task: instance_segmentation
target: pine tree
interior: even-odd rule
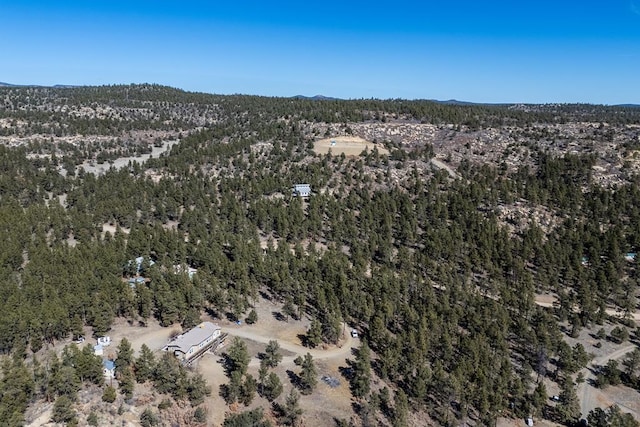
[[[285,316],[285,320],[288,321],[289,317],[291,317],[295,316],[296,312],[293,302],[291,298],[286,298],[285,303],[282,308],[282,312]]]
[[[116,373],[117,374],[121,373],[124,369],[132,365],[134,360],[133,359],[133,350],[129,341],[128,341],[126,337],[121,339],[121,341],[117,348],[116,359],[115,361]]]
[[[299,394],[294,390],[296,389],[291,389],[290,393],[286,396],[285,404],[281,406],[281,412],[282,424],[290,426],[295,426],[300,418],[303,412],[299,405]]]
[[[544,382],[540,381],[537,385],[531,397],[532,404],[535,409],[537,414],[540,414],[548,398],[546,388]]]
[[[196,406],[204,402],[204,397],[211,395],[211,388],[207,385],[206,381],[201,374],[197,374],[189,379],[187,393],[192,406]]]
[[[59,397],[56,401],[53,408],[52,415],[52,421],[58,423],[64,423],[68,426],[73,426],[77,425],[76,413],[72,406],[74,404],[68,396],[64,395]]]
[[[238,337],[235,337],[226,354],[226,368],[229,373],[238,371],[242,374],[246,373],[246,372],[250,359],[246,343]]]
[[[371,373],[370,350],[365,339],[361,346],[359,350],[358,348],[356,359],[353,365],[352,394],[357,398],[363,398],[369,394],[370,389]]]
[[[139,357],[135,361],[134,367],[136,379],[137,382],[142,383],[146,381],[151,379],[156,366],[155,357],[153,353],[146,344],[142,344]]]
[[[310,347],[314,348],[322,342],[322,325],[317,319],[313,319],[307,332],[306,338],[308,343]]]
[[[263,389],[263,394],[266,399],[272,402],[279,397],[283,390],[282,384],[278,376],[273,372],[271,372],[266,379]]]
[[[250,405],[254,398],[257,390],[257,383],[253,376],[248,374],[245,378],[240,390],[240,395],[239,400],[246,406]]]
[[[134,379],[134,375],[130,366],[124,365],[117,374],[118,376],[118,383],[120,391],[125,397],[128,400],[132,398],[135,385]]]
[[[80,352],[75,354],[74,359],[74,364],[76,368],[76,372],[82,381],[90,382],[101,386],[104,382],[103,367],[101,358],[95,355],[92,346],[88,344]]]
[[[102,399],[104,402],[113,403],[116,399],[117,396],[115,388],[109,385],[110,386],[106,386],[103,392]]]
[[[261,363],[264,362],[265,366],[269,368],[275,368],[280,363],[282,359],[282,355],[280,352],[280,348],[279,343],[275,340],[270,340],[264,351],[263,356]]]
[[[573,381],[569,378],[566,378],[562,383],[560,396],[559,394],[560,401],[556,407],[559,416],[564,423],[570,424],[576,421],[580,416],[580,408],[578,399]]]
[[[257,322],[258,318],[257,312],[253,309],[252,309],[248,315],[246,319],[246,323],[249,324],[253,324]]]
[[[34,381],[21,358],[15,358],[12,360],[8,359],[4,361],[2,368],[2,376],[0,380],[0,419],[5,420],[6,424],[12,426],[24,425],[23,417],[34,390]]]
[[[395,400],[393,426],[396,427],[405,427],[407,424],[408,411],[409,407],[407,398],[405,393],[400,389],[396,392],[394,400]]]
[[[317,373],[313,359],[312,355],[308,352],[303,358],[301,365],[300,380],[301,390],[303,394],[310,394],[313,390],[317,384]]]

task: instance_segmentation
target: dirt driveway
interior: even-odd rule
[[[614,401],[610,397],[606,390],[596,388],[591,384],[595,381],[596,376],[593,372],[593,367],[606,365],[609,360],[618,360],[622,358],[628,353],[637,348],[635,344],[630,344],[619,349],[602,357],[594,358],[588,366],[582,370],[582,372],[586,380],[577,387],[577,395],[580,400],[581,408],[582,418],[586,418],[589,412],[596,408],[606,408],[616,403],[625,412],[632,413],[636,419],[639,419],[639,414],[631,408],[626,408],[624,404]]]
[[[344,341],[338,346],[330,346],[325,349],[320,348],[310,349],[299,344],[286,341],[281,341],[278,337],[265,335],[265,331],[252,330],[251,326],[234,328],[223,328],[223,332],[227,332],[231,336],[235,336],[248,339],[265,344],[272,340],[277,340],[282,349],[295,353],[297,356],[289,356],[283,357],[281,364],[286,365],[292,365],[295,358],[299,355],[310,353],[314,360],[346,359],[352,356],[352,349],[357,346],[358,342],[346,332]],[[259,366],[259,359],[254,359],[250,362],[250,366]],[[345,331],[350,330],[345,324]]]
[[[609,352],[596,357],[581,371],[585,379],[583,383],[579,384],[576,391],[580,402],[582,418],[586,418],[589,412],[596,408],[606,408],[614,404],[618,405],[622,411],[631,413],[636,419],[640,420],[640,412],[636,409],[628,406],[620,399],[614,397],[608,388],[603,390],[593,386],[596,376],[593,371],[595,367],[605,365],[611,360],[618,360],[623,358],[627,354],[638,347],[634,344],[627,344],[622,347],[613,349]],[[557,300],[556,295],[546,294],[535,295],[535,303],[540,306],[549,308],[553,307]],[[613,309],[606,309],[606,313],[611,316],[617,317],[621,317],[621,313]],[[636,321],[640,320],[640,312],[631,313],[632,320]],[[634,398],[637,398],[638,393],[629,389],[630,392],[634,394]]]
[[[234,337],[246,339],[251,357],[248,372],[256,378],[260,360],[255,356],[263,350],[270,340],[277,340],[285,357],[274,371],[283,383],[284,390],[280,400],[286,395],[293,386],[288,378],[288,372],[296,372],[300,369],[295,367],[294,360],[297,356],[302,356],[308,352],[312,355],[318,371],[318,380],[323,374],[341,379],[341,385],[334,389],[319,380],[318,388],[310,395],[301,397],[300,403],[303,410],[304,425],[308,427],[324,427],[332,424],[331,420],[335,417],[348,419],[354,414],[351,405],[351,396],[348,383],[340,374],[340,367],[346,366],[346,359],[353,358],[352,349],[359,347],[359,339],[351,338],[347,324],[343,328],[344,334],[338,346],[333,345],[311,349],[303,346],[300,337],[307,332],[310,322],[308,318],[282,320],[279,314],[282,307],[280,302],[260,298],[252,304],[258,315],[258,322],[250,325],[244,323],[238,325],[225,319],[211,319],[204,315],[202,320],[210,320],[220,324],[223,333],[230,334],[226,341],[227,347]],[[226,376],[219,356],[208,354],[198,361],[195,369],[202,374],[212,388],[212,395],[207,399],[206,404],[209,410],[209,423],[214,426],[221,425],[227,412],[248,409],[261,406],[269,413],[270,403],[263,398],[257,396],[248,408],[236,407],[229,407],[218,394],[220,385],[230,382]],[[225,352],[223,347],[217,354]]]

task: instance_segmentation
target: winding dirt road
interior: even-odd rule
[[[591,384],[595,381],[596,376],[593,372],[595,367],[605,365],[611,360],[617,360],[623,357],[628,353],[634,350],[636,346],[632,344],[626,346],[606,355],[593,359],[585,369],[581,370],[586,380],[577,387],[577,395],[580,401],[581,407],[582,418],[586,419],[589,412],[597,407],[606,408],[616,402],[610,402],[601,390],[596,388]]]
[[[440,169],[444,169],[449,174],[451,178],[455,179],[457,178],[457,174],[453,171],[453,169],[441,161],[436,159],[437,158],[431,158],[431,163],[435,166]]]
[[[582,416],[585,420],[590,411],[596,408],[605,408],[615,403],[609,400],[602,391],[591,384],[596,380],[596,376],[593,372],[597,366],[601,366],[605,365],[611,360],[617,360],[622,358],[628,353],[635,349],[637,345],[629,344],[611,353],[595,358],[582,370],[585,380],[582,384],[579,384],[576,391],[580,404]],[[557,298],[553,295],[536,295],[535,299],[535,303],[540,306],[549,308],[554,306]],[[612,309],[606,309],[606,313],[611,316],[622,317],[622,315],[619,311]],[[631,318],[636,321],[640,321],[640,312],[631,313]],[[628,409],[619,403],[616,404],[624,410]],[[629,407],[628,412],[634,412]]]
[[[552,308],[557,300],[555,296],[546,294],[544,295],[535,295],[535,303],[539,306],[548,308]],[[618,310],[607,308],[605,311],[607,315],[614,316],[619,318],[623,318],[624,314]],[[630,314],[630,318],[636,321],[640,321],[640,310]],[[577,307],[573,309],[577,311]]]

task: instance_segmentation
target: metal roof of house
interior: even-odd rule
[[[310,195],[311,193],[311,188],[309,184],[295,184],[292,190],[293,194],[294,195],[303,196],[305,197]]]
[[[210,322],[204,322],[185,333],[176,337],[176,338],[167,344],[167,347],[185,353],[192,347],[199,344],[207,338],[213,335],[216,330],[220,329],[219,326]]]
[[[103,362],[103,367],[106,369],[110,370],[114,370],[115,369],[115,365],[114,361],[108,359],[104,359]]]

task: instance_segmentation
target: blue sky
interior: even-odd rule
[[[58,1],[0,1],[0,81],[18,84],[72,84],[159,83],[194,91],[282,96],[319,94],[347,98],[455,99],[478,102],[584,102],[609,104],[640,103],[640,0],[441,1],[325,1],[313,4],[303,1],[134,1],[111,0]]]

